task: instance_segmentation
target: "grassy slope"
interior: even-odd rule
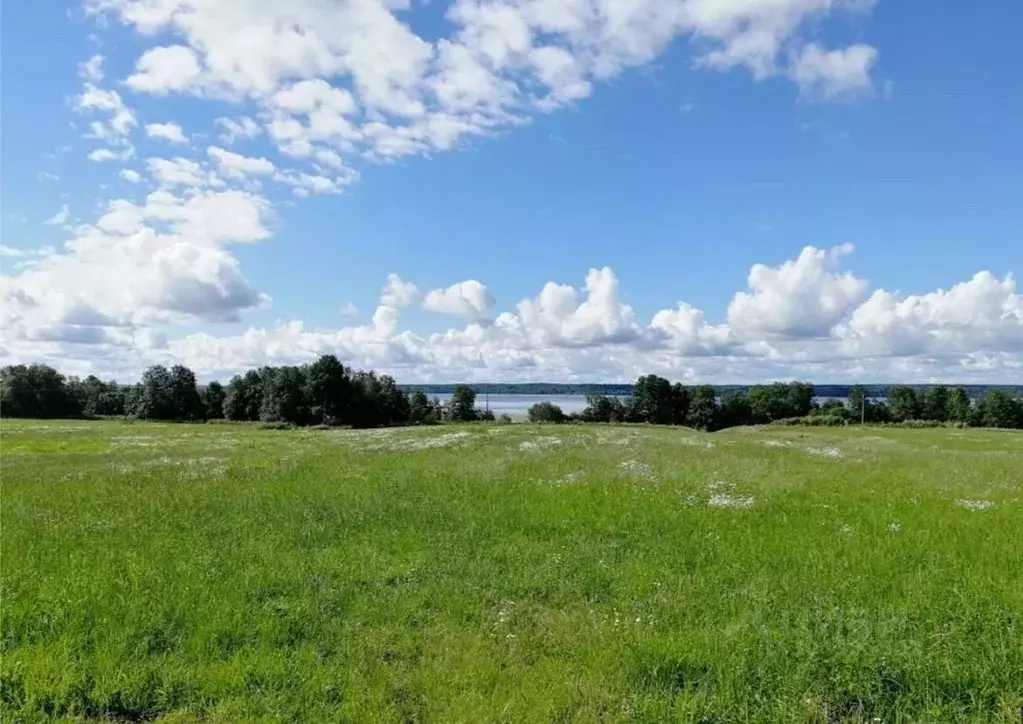
[[[265,431],[239,426],[4,421],[2,442],[2,720],[105,715],[173,721],[303,720],[480,722],[571,721],[1020,721],[1023,716],[1023,435],[969,430],[735,430],[710,436],[679,429],[507,426],[373,431]],[[959,507],[959,499],[993,502],[982,512]]]

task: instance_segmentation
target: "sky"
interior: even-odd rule
[[[203,380],[222,379],[259,364],[302,364],[330,352],[350,366],[393,374],[399,382],[623,382],[651,372],[688,383],[740,383],[798,379],[819,382],[1023,382],[1023,294],[1014,274],[1023,272],[1023,75],[1023,3],[1011,0],[973,4],[925,0],[245,0],[56,0],[5,4],[3,19],[0,364],[47,363],[67,373],[132,381],[150,364],[186,364]]]

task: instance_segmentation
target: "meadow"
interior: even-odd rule
[[[1021,722],[1023,706],[1023,434],[971,429],[737,428],[713,434],[668,427],[479,425],[373,430],[268,430],[242,424],[177,425],[152,423],[3,420],[0,442],[1,721],[328,722]]]

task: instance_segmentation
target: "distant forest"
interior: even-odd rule
[[[402,388],[389,376],[345,367],[334,355],[324,355],[311,365],[252,368],[223,385],[215,381],[200,386],[192,369],[179,365],[169,368],[157,364],[147,369],[138,383],[129,386],[92,377],[66,377],[47,365],[17,365],[0,368],[0,415],[9,418],[107,417],[198,422],[212,420],[257,421],[272,425],[339,425],[360,428],[495,420],[489,408],[476,408],[477,393],[586,394],[587,406],[580,412],[566,415],[552,400],[541,401],[529,408],[528,417],[533,422],[624,422],[690,426],[707,431],[742,425],[784,422],[820,425],[843,425],[851,422],[950,424],[1023,429],[1023,402],[1017,387],[920,385],[866,386],[820,385],[798,382],[751,386],[686,386],[651,374],[639,378],[634,385],[524,385],[450,386],[450,400],[429,399],[427,390],[440,395],[446,386]]]
[[[592,393],[604,396],[625,397],[634,396],[635,384],[574,384],[552,383],[488,383],[467,385],[479,394],[564,395],[587,395]],[[897,384],[876,383],[863,385],[843,384],[812,384],[814,398],[848,398],[850,393],[856,386],[866,390],[869,398],[885,398],[889,389]],[[951,387],[962,387],[969,397],[974,399],[983,397],[988,391],[1002,391],[1014,396],[1023,396],[1023,385],[945,385]],[[408,392],[422,391],[428,395],[449,395],[460,384],[405,384],[398,387]],[[720,396],[730,393],[746,395],[755,385],[714,385],[716,392]],[[936,385],[930,384],[898,384],[897,386],[910,388],[917,393],[929,393]]]

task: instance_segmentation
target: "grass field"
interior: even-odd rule
[[[243,426],[8,420],[2,426],[2,721],[106,718],[125,721],[662,722],[1023,722],[1023,434],[972,430],[736,429],[712,435],[672,428],[504,425],[367,431],[272,431]]]

